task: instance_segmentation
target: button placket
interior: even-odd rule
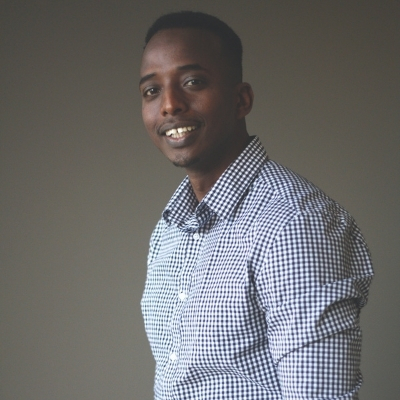
[[[184,291],[181,291],[178,296],[181,301],[185,301],[186,300],[188,296],[187,295]]]
[[[173,317],[171,321],[172,345],[169,355],[170,368],[177,368],[179,358],[178,355],[180,348],[182,339],[181,335],[182,331],[180,326],[181,322],[181,318],[185,308],[189,295],[193,272],[196,268],[199,251],[201,244],[202,235],[197,232],[192,233],[187,236],[187,240],[193,244],[193,251],[190,255],[186,255],[181,271],[179,279],[179,285],[177,293],[178,302],[175,309]]]

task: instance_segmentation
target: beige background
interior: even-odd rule
[[[152,399],[153,362],[143,328],[139,304],[145,277],[145,262],[149,235],[163,208],[183,176],[183,171],[171,166],[151,144],[141,123],[138,87],[138,71],[145,30],[160,13],[193,8],[215,14],[229,23],[243,39],[245,79],[253,85],[256,97],[254,109],[248,119],[249,132],[260,136],[271,157],[309,178],[346,207],[355,216],[371,248],[376,272],[369,303],[362,316],[364,335],[362,367],[366,381],[360,396],[365,400],[394,400],[399,391],[399,304],[399,169],[399,110],[400,1],[337,0],[327,1],[214,1],[54,0],[0,1],[1,79],[1,230],[0,399],[5,400],[127,400]]]

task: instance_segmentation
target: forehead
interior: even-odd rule
[[[213,33],[202,29],[186,28],[173,28],[159,31],[151,38],[145,49],[142,57],[141,72],[143,74],[149,73],[152,68],[183,65],[190,64],[198,64],[206,67],[212,65],[220,65],[223,60],[220,38]]]

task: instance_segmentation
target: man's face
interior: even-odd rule
[[[238,103],[237,86],[232,79],[228,61],[223,57],[219,38],[210,32],[196,29],[169,29],[159,31],[148,43],[142,57],[140,90],[142,97],[142,115],[145,126],[152,140],[168,159],[178,166],[200,171],[214,170],[220,168],[222,164],[229,164],[237,155],[238,137],[244,133],[240,132],[238,121],[244,117],[238,114]]]

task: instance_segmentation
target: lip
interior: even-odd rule
[[[180,121],[167,122],[161,125],[158,129],[158,134],[161,136],[166,136],[166,132],[172,129],[177,129],[190,126],[194,126],[197,127],[193,130],[186,133],[189,134],[192,132],[196,132],[201,126],[201,122],[193,120],[183,120],[185,121],[180,120]],[[179,140],[179,138],[178,138],[174,140]]]
[[[166,136],[175,138],[184,136],[185,135],[189,132],[196,130],[199,127],[191,125],[193,126],[179,127],[176,129],[167,130],[165,133]]]
[[[164,134],[163,137],[170,147],[177,148],[179,148],[187,146],[191,144],[195,141],[196,135],[196,134],[199,130],[200,126],[199,126],[194,130],[186,132],[183,136],[176,138],[168,136]]]

